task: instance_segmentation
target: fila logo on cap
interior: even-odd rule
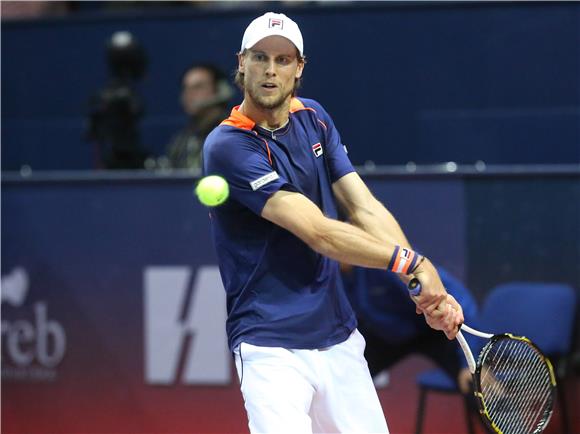
[[[316,157],[320,157],[323,153],[323,149],[321,145],[321,143],[317,143],[313,145],[312,146],[312,150],[314,154]]]
[[[281,31],[283,28],[283,20],[275,18],[270,18],[269,21],[269,28],[279,28]]]

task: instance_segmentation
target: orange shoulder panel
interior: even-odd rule
[[[239,112],[239,106],[235,106],[232,110],[229,117],[225,120],[220,123],[220,125],[226,125],[231,126],[242,129],[251,131],[254,128],[255,124],[251,119],[245,116]]]
[[[290,113],[292,113],[303,110],[308,110],[312,111],[316,113],[314,109],[309,107],[305,107],[303,103],[297,98],[292,98],[291,100],[290,109]]]

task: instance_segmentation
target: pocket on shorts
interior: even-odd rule
[[[265,347],[253,345],[248,343],[242,342],[234,351],[236,362],[236,366],[240,380],[240,387],[243,383],[244,367],[254,366],[247,369],[256,369],[272,367],[281,367],[281,360],[286,360],[291,357],[291,353],[289,350],[279,347]]]
[[[234,348],[233,352],[234,358],[234,362],[238,376],[239,381],[241,386],[243,379],[243,362],[241,348],[241,344],[239,344]]]
[[[364,337],[358,330],[359,329],[355,329],[352,334],[351,337],[356,346],[356,347],[360,349],[361,353],[364,353],[364,351],[366,347],[366,341]]]
[[[285,359],[291,354],[289,350],[281,347],[264,347],[242,342],[240,345],[240,350],[245,363],[257,363],[266,364],[270,363],[274,365],[278,364],[280,359]]]

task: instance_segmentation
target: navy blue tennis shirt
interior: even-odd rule
[[[301,349],[324,348],[344,341],[356,327],[356,318],[344,291],[337,262],[316,252],[292,233],[260,216],[267,201],[278,189],[302,193],[318,206],[327,217],[337,218],[337,207],[332,190],[332,183],[354,170],[332,120],[319,103],[309,99],[293,98],[290,105],[289,123],[274,132],[260,127],[234,107],[230,116],[208,136],[204,145],[204,175],[221,175],[229,182],[230,196],[226,203],[210,210],[210,220],[222,279],[227,295],[227,331],[230,349],[234,349],[241,342],[262,346]]]

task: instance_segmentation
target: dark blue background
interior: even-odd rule
[[[580,163],[580,5],[576,3],[515,3],[362,4],[297,7],[285,10],[302,27],[308,61],[302,94],[319,100],[331,113],[356,165],[372,159],[376,164],[426,163],[452,160],[469,164],[481,159],[489,163]],[[215,62],[227,71],[234,71],[242,34],[249,21],[266,10],[245,8],[240,10],[214,12],[183,9],[119,15],[81,13],[71,17],[38,21],[2,22],[2,169],[14,170],[27,163],[35,169],[81,169],[94,167],[93,149],[83,138],[88,97],[107,82],[104,42],[115,30],[130,30],[141,40],[150,57],[149,73],[139,87],[147,104],[147,114],[142,123],[144,144],[155,154],[161,153],[167,140],[183,121],[178,102],[179,76],[186,65],[196,60]]]

